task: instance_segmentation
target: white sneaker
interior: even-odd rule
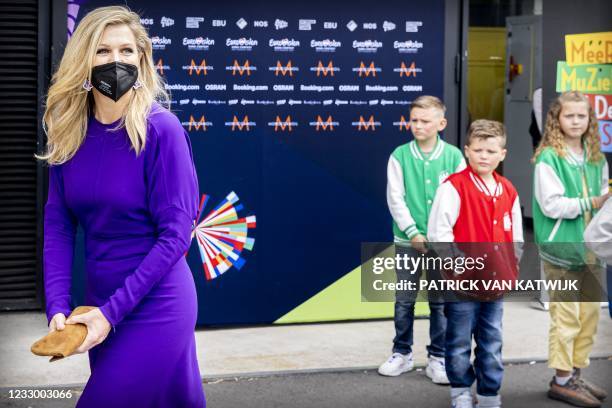
[[[479,394],[477,394],[477,401],[476,408],[501,408],[501,397],[500,395],[492,396],[483,396]]]
[[[473,398],[472,394],[468,391],[466,391],[451,399],[451,407],[454,408],[474,408],[473,402]]]
[[[412,353],[405,355],[398,353],[393,353],[388,360],[383,363],[378,369],[378,374],[386,376],[398,376],[405,372],[411,371],[413,369],[414,365],[413,357]]]
[[[428,364],[425,371],[427,376],[431,379],[433,383],[437,384],[448,385],[449,381],[445,369],[445,363],[444,358],[430,356],[428,359]]]

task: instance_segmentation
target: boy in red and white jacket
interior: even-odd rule
[[[514,250],[507,250],[513,245],[496,243],[523,242],[522,218],[518,195],[511,182],[494,171],[505,157],[506,134],[503,124],[488,120],[477,120],[471,124],[464,152],[470,164],[466,169],[449,177],[437,190],[428,224],[428,240],[433,243],[454,242],[461,249],[461,243],[482,243],[482,249],[503,249],[494,255],[497,259],[491,263],[503,276],[495,276],[501,279],[516,279],[516,259],[501,261],[511,255],[514,259]],[[445,304],[447,324],[445,362],[447,375],[451,385],[452,407],[473,407],[472,385],[478,377],[477,398],[479,408],[502,406],[499,392],[503,376],[503,367],[501,358],[503,305],[501,300],[489,301],[450,301]],[[473,367],[470,361],[472,338],[476,341],[477,349]],[[481,250],[480,245],[471,244],[471,248]],[[470,245],[464,244],[470,253]]]

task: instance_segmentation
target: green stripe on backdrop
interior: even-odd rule
[[[360,266],[353,270],[274,322],[277,324],[353,320],[388,318],[393,318],[393,302],[361,302],[361,287]],[[428,302],[418,302],[415,308],[415,315],[420,316],[429,315]]]

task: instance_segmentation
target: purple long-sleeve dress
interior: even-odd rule
[[[87,277],[86,304],[99,307],[113,327],[106,340],[89,352],[91,374],[77,407],[204,407],[205,403],[197,360],[194,333],[197,310],[196,292],[193,278],[184,256],[190,244],[190,234],[198,203],[198,186],[189,139],[176,116],[155,103],[148,118],[146,148],[137,158],[124,128],[115,132],[109,131],[117,124],[103,125],[91,115],[85,141],[72,159],[62,165],[50,167],[49,193],[45,211],[44,262],[45,288],[48,320],[59,311],[67,316],[71,312],[70,299],[71,271],[76,225],[81,224],[85,234],[86,268]]]

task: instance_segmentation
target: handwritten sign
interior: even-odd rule
[[[562,92],[574,90],[585,93],[598,94],[612,94],[612,65],[599,65],[577,66],[571,67],[564,61],[558,61],[557,66],[557,75],[556,92]]]
[[[566,60],[568,65],[573,66],[577,65],[600,64],[612,63],[612,32],[602,32],[598,33],[580,34],[565,35],[566,55]]]

